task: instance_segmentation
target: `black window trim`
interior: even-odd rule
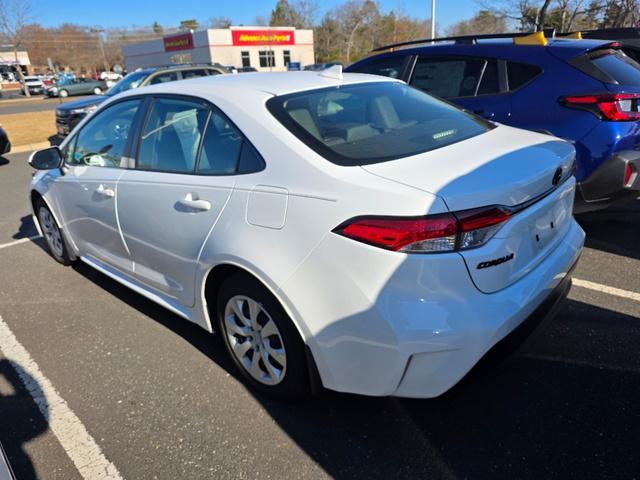
[[[145,110],[144,114],[139,123],[134,122],[131,129],[135,134],[136,143],[132,146],[129,157],[134,160],[134,166],[128,170],[179,175],[188,175],[217,177],[254,174],[265,170],[266,164],[264,158],[250,141],[245,134],[231,119],[223,110],[211,102],[203,98],[191,95],[168,93],[157,93],[153,94],[135,95],[146,99],[141,108]],[[198,146],[193,171],[189,172],[182,172],[168,171],[153,169],[144,169],[138,167],[138,160],[143,130],[145,126],[152,109],[153,103],[160,98],[167,98],[204,104],[208,111],[205,127]],[[236,171],[232,173],[219,174],[213,173],[199,173],[198,170],[202,147],[212,114],[215,111],[219,112],[240,134],[243,142],[249,143],[258,156],[261,162],[261,168],[258,170],[240,173],[238,171],[239,162],[242,151],[242,144],[236,160]],[[135,131],[133,128],[135,124]]]

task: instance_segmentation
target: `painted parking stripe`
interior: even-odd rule
[[[629,299],[640,302],[640,293],[630,291],[604,285],[584,280],[573,278],[573,285],[584,288],[616,296],[623,298]]]
[[[81,422],[64,400],[58,393],[52,384],[43,374],[28,352],[18,341],[0,315],[0,350],[14,368],[56,437],[82,477],[86,479],[94,479],[98,478],[117,480],[122,478],[115,466],[105,457],[100,448]]]
[[[40,237],[39,235],[35,235],[35,236],[28,237],[16,240],[8,243],[2,244],[0,244],[0,250],[6,248],[10,247],[24,243],[31,241]]]

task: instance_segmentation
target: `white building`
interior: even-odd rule
[[[313,30],[300,30],[293,27],[232,27],[228,29],[213,29],[168,35],[161,39],[147,41],[123,46],[123,53],[126,70],[131,71],[142,68],[165,65],[191,63],[218,63],[224,65],[239,67],[253,67],[260,71],[285,71],[289,63],[300,64],[301,67],[314,62]]]

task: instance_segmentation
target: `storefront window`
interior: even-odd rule
[[[250,52],[248,51],[242,51],[241,54],[242,63],[242,67],[249,67],[251,66],[250,57]]]
[[[287,66],[288,66],[291,61],[291,55],[290,50],[285,50],[283,51],[284,65]]]
[[[269,50],[270,51],[259,51],[260,67],[275,67],[275,56],[273,51]]]

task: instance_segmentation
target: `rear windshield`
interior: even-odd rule
[[[366,165],[410,156],[443,147],[481,134],[493,128],[492,124],[447,103],[399,82],[378,82],[327,88],[275,97],[266,102],[268,109],[286,128],[315,151],[333,163],[346,166]]]
[[[632,86],[640,86],[640,65],[634,60],[621,51],[609,49],[607,50],[597,51],[590,54],[590,61],[597,69],[604,73],[615,82],[621,85]]]

